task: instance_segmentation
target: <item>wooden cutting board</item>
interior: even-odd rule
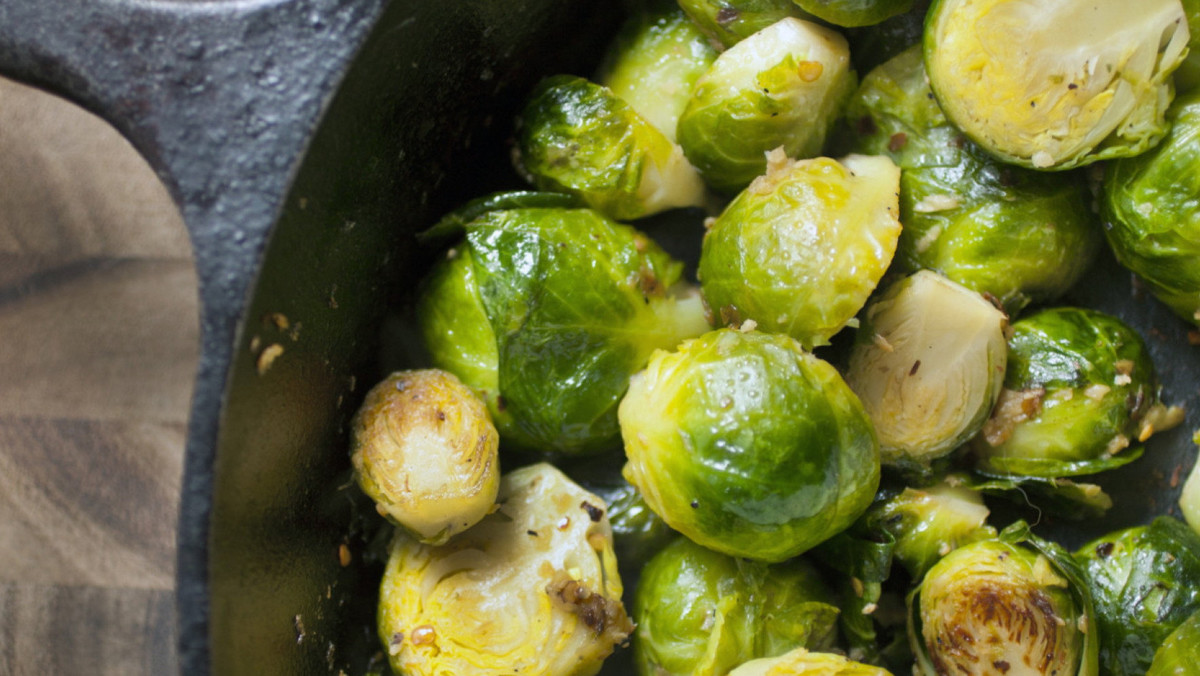
[[[174,591],[175,537],[187,416],[198,351],[197,286],[186,231],[163,186],[136,152],[105,123],[72,105],[32,89],[0,80],[0,675],[70,674],[159,675],[177,673]]]

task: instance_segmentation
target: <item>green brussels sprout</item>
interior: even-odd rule
[[[1180,98],[1169,111],[1173,126],[1163,143],[1144,155],[1113,162],[1106,166],[1101,199],[1108,241],[1119,262],[1143,278],[1152,293],[1185,320],[1200,326],[1200,208],[1200,156],[1195,136],[1200,132],[1200,90]]]
[[[877,503],[871,507],[866,516],[869,522],[891,534],[895,541],[894,556],[906,569],[914,579],[920,579],[939,559],[960,546],[980,540],[996,538],[996,530],[985,523],[990,513],[978,491],[950,483],[941,483],[925,488],[907,487],[896,496]]]
[[[1081,172],[1065,172],[1053,175],[1006,165],[987,155],[948,121],[931,94],[919,46],[914,46],[868,73],[846,108],[854,152],[889,155],[901,168],[900,220],[904,224],[897,250],[897,269],[903,273],[930,268],[973,290],[993,295],[1013,317],[1029,304],[1055,300],[1082,276],[1102,243],[1101,230],[1092,218],[1091,197]]]
[[[856,70],[860,73],[866,73],[911,47],[920,43],[923,35],[924,21],[931,0],[914,0],[911,8],[907,11],[870,26],[848,28],[846,32],[850,45],[852,61]]]
[[[1066,551],[1051,543],[1035,538],[1021,521],[1005,529],[997,539],[975,541],[953,550],[931,567],[912,596],[910,639],[918,659],[914,674],[985,674],[1006,673],[1093,676],[1097,675],[1096,638],[1092,603],[1079,568]]]
[[[677,139],[688,159],[713,189],[725,193],[736,193],[767,170],[766,152],[779,148],[794,159],[819,155],[828,133],[856,82],[850,67],[847,41],[834,30],[794,18],[785,18],[760,31],[722,53],[697,83],[677,126]]]
[[[675,352],[656,352],[645,370],[634,377],[618,411],[627,457],[625,475],[640,491],[647,504],[673,528],[702,545],[727,554],[766,561],[778,561],[798,555],[850,525],[870,505],[880,477],[877,440],[861,403],[832,366],[806,352],[787,336],[722,329],[683,343]]]
[[[773,565],[733,558],[710,550],[684,538],[678,538],[655,556],[644,569],[634,603],[634,617],[638,628],[634,638],[635,661],[642,676],[721,676],[748,660],[779,655],[800,646],[825,651],[835,646],[838,611],[817,571],[801,558]]]
[[[824,344],[860,311],[889,266],[902,227],[897,217],[898,168],[887,158],[853,155],[838,161],[822,158],[792,162],[775,152],[768,172],[735,198],[709,228],[703,240],[698,272],[705,300],[718,325],[732,325],[751,319],[764,331],[788,334],[809,348]]]
[[[1139,0],[1134,11],[1124,2],[1089,2],[1082,0],[936,0],[929,10],[923,44],[930,84],[948,118],[981,146],[1005,161],[1036,169],[1065,169],[1105,159],[1136,155],[1155,145],[1167,130],[1164,114],[1172,95],[1171,75],[1185,57],[1189,35],[1181,0]]]
[[[518,122],[516,162],[519,168],[538,189],[577,194],[587,205],[617,220],[638,219],[671,208],[703,205],[705,198],[704,184],[679,147],[609,89],[578,77],[562,75],[545,79],[533,90]]]
[[[615,646],[625,641],[634,628],[621,602],[622,585],[613,552],[611,534],[603,503],[548,464],[535,464],[507,474],[501,480],[498,509],[441,547],[422,544],[398,532],[392,543],[380,590],[377,631],[394,672],[411,676],[484,673],[514,673],[550,676],[587,676],[596,672]]]
[[[1200,663],[1200,610],[1192,615],[1175,629],[1167,638],[1156,652],[1146,676],[1185,676],[1194,675]]]
[[[352,429],[351,460],[357,484],[374,501],[380,513],[424,542],[438,545],[480,521],[494,506],[500,480],[498,451],[499,437],[483,401],[451,373],[435,369],[395,372],[370,389],[354,419]]]
[[[847,27],[857,27],[877,24],[887,19],[908,12],[912,7],[914,0],[794,0],[795,4],[807,12],[822,20],[838,26]]]
[[[644,235],[588,209],[529,208],[489,211],[467,225],[465,239],[431,271],[418,301],[417,320],[434,365],[452,372],[483,395],[505,445],[549,453],[580,454],[612,448],[621,439],[615,411],[631,375],[641,369],[655,349],[671,347],[708,329],[699,295],[675,293],[684,269]]]
[[[1043,310],[1013,323],[1003,392],[992,416],[972,444],[980,468],[991,473],[1047,477],[1059,477],[1089,474],[1118,467],[1139,457],[1142,449],[1129,446],[1144,441],[1156,430],[1165,429],[1183,417],[1179,408],[1169,409],[1159,401],[1160,385],[1148,349],[1136,331],[1117,318],[1095,310],[1065,307]]]
[[[708,38],[723,48],[732,47],[743,39],[785,18],[812,19],[810,15],[803,11],[791,0],[678,0],[678,5]]]
[[[843,656],[831,653],[811,652],[803,648],[798,648],[781,656],[770,658],[761,658],[745,663],[732,671],[728,676],[799,676],[803,675],[818,676],[891,676],[891,672],[882,668],[853,661]]]
[[[1194,531],[1200,534],[1200,458],[1197,458],[1188,477],[1183,485],[1179,501],[1179,505],[1184,518]],[[1200,445],[1200,429],[1193,436],[1193,443]]]
[[[1154,653],[1172,631],[1200,609],[1200,537],[1177,519],[1163,516],[1146,525],[1116,531],[1084,545],[1075,554],[1084,570],[1094,598],[1100,642],[1101,667],[1107,673],[1117,676],[1145,674],[1153,661]]]
[[[935,459],[943,457],[976,434],[988,418],[1003,386],[1007,348],[1004,337],[1008,317],[982,296],[927,269],[897,282],[868,306],[849,359],[846,381],[860,398],[879,436],[882,462],[886,465],[925,468]]]

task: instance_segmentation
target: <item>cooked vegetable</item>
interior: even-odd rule
[[[1179,99],[1168,112],[1173,125],[1166,139],[1155,149],[1143,155],[1114,162],[1106,166],[1101,202],[1106,223],[1106,235],[1118,261],[1144,279],[1152,293],[1185,320],[1200,327],[1200,165],[1200,94],[1200,90]]]
[[[909,10],[873,25],[846,29],[846,34],[851,46],[851,58],[857,72],[861,74],[866,73],[911,47],[921,43],[924,22],[931,0],[914,0]]]
[[[600,68],[596,80],[626,102],[640,115],[674,143],[676,135],[676,126],[697,81],[710,67],[718,54],[700,30],[676,5],[664,3],[666,9],[655,6],[633,14],[615,38]]]
[[[849,66],[848,44],[838,32],[797,18],[785,18],[758,32],[722,53],[698,82],[677,126],[677,138],[687,157],[711,188],[724,193],[736,193],[767,170],[766,153],[781,146],[788,157],[805,158],[819,155],[828,132],[853,89],[855,78]]]
[[[500,482],[499,509],[443,546],[427,546],[399,533],[393,542],[380,592],[378,632],[394,672],[414,676],[484,673],[514,673],[553,676],[584,676],[596,673],[602,662],[634,629],[621,603],[622,586],[613,553],[611,535],[603,503],[548,464],[538,464],[508,473]]]
[[[703,183],[678,146],[609,89],[578,77],[562,75],[545,79],[534,90],[520,117],[517,136],[519,167],[539,189],[577,194],[591,207],[617,220],[635,219],[672,208],[703,205],[705,195]]]
[[[895,541],[894,556],[908,571],[914,580],[919,580],[934,563],[958,547],[975,541],[995,538],[997,531],[986,523],[989,512],[978,491],[941,482],[926,488],[907,487],[896,496],[873,505],[867,514],[868,523],[891,534]]]
[[[868,307],[850,357],[845,380],[859,396],[879,435],[882,463],[905,467],[928,467],[931,461],[948,454],[975,434],[987,420],[1003,386],[1007,347],[1004,332],[1008,322],[1004,313],[976,293],[931,271],[922,271],[895,283]]]
[[[635,659],[642,676],[722,676],[738,665],[751,659],[779,655],[800,646],[824,651],[835,646],[838,611],[816,570],[800,558],[774,565],[736,559],[704,548],[685,538],[679,538],[648,562],[639,584],[633,612],[638,628],[634,638]]]
[[[683,343],[675,352],[656,352],[645,371],[635,376],[618,412],[628,460],[624,475],[640,490],[648,505],[676,530],[707,547],[732,555],[768,561],[781,561],[801,553],[850,525],[870,504],[879,480],[878,447],[874,432],[860,402],[831,365],[802,350],[799,344],[786,336],[722,329]]]
[[[829,653],[810,652],[803,648],[798,648],[781,656],[772,658],[762,658],[745,663],[731,672],[729,676],[798,676],[802,675],[823,676],[891,676],[890,672],[881,668],[852,661],[840,655]]]
[[[600,497],[608,505],[608,516],[613,535],[615,551],[624,579],[627,583],[636,579],[641,569],[650,558],[678,536],[646,503],[637,489],[624,478],[621,472],[624,457],[615,458],[606,453],[569,465],[564,470],[586,489]]]
[[[1174,74],[1174,81],[1177,93],[1186,93],[1196,88],[1200,83],[1200,0],[1181,0],[1186,15],[1189,32],[1188,53],[1186,57]]]
[[[1003,392],[991,418],[973,444],[981,469],[1002,474],[1055,477],[1089,474],[1121,466],[1139,456],[1141,449],[1130,447],[1182,419],[1182,411],[1168,408],[1159,401],[1160,385],[1149,352],[1137,332],[1115,317],[1094,310],[1066,307],[1043,310],[1013,323]]]
[[[1081,173],[1065,172],[1053,175],[1006,165],[987,155],[948,121],[931,93],[919,46],[914,46],[870,72],[850,101],[846,111],[854,152],[889,155],[901,168],[900,220],[904,225],[897,251],[897,270],[907,273],[930,268],[973,290],[993,295],[1013,317],[1029,304],[1055,300],[1082,276],[1102,243],[1102,236],[1092,214],[1091,197]]]
[[[698,296],[676,293],[683,268],[643,234],[586,209],[529,208],[489,211],[467,225],[465,239],[433,269],[418,302],[419,324],[434,365],[454,373],[483,395],[505,445],[575,455],[612,448],[620,441],[615,410],[632,374],[644,367],[653,349],[672,347],[708,328]]]
[[[1006,161],[1037,169],[1060,169],[1141,153],[1159,141],[1168,129],[1164,114],[1172,94],[1171,74],[1183,60],[1189,39],[1185,14],[1179,0],[1140,0],[1134,12],[1123,2],[1088,2],[1081,0],[937,0],[929,9],[923,48],[931,86],[947,116],[979,145]]]
[[[1156,519],[1150,524],[1116,531],[1083,546],[1076,553],[1094,596],[1100,640],[1100,660],[1104,671],[1115,676],[1146,674],[1155,652],[1173,630],[1200,609],[1200,536],[1176,519],[1164,516]]]
[[[849,322],[862,307],[890,264],[901,229],[897,205],[899,170],[888,158],[852,155],[839,161],[823,158],[793,162],[775,152],[768,172],[735,198],[710,227],[704,238],[698,269],[705,300],[718,326],[738,325],[750,318],[764,331],[788,334],[809,348],[822,345]]]
[[[380,513],[421,540],[437,545],[478,522],[493,508],[499,485],[498,435],[484,403],[454,375],[445,371],[429,369],[393,373],[370,390],[353,421],[351,459],[356,479],[363,492],[374,500]]]
[[[1184,518],[1194,531],[1200,534],[1200,456],[1195,461],[1188,477],[1185,482],[1181,492],[1179,503]],[[1200,447],[1200,429],[1193,436],[1193,442]]]
[[[1182,623],[1170,634],[1157,651],[1146,676],[1185,676],[1194,675],[1200,665],[1200,610]]]
[[[745,38],[785,18],[812,19],[809,15],[801,10],[792,0],[678,0],[678,5],[707,37],[723,48],[731,47]]]
[[[912,6],[914,0],[794,0],[795,4],[814,16],[837,26],[850,27],[866,26],[876,24],[894,16],[907,12]]]

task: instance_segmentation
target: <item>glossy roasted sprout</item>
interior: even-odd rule
[[[930,84],[948,118],[983,148],[1005,161],[1037,169],[1066,169],[1105,159],[1137,155],[1155,145],[1168,130],[1164,115],[1172,94],[1171,75],[1185,57],[1189,36],[1181,0],[1140,0],[1133,12],[1125,2],[1095,2],[1088,0],[936,0],[930,8],[923,43]]]
[[[1060,477],[1090,474],[1124,465],[1140,456],[1140,445],[1154,433],[1179,422],[1182,412],[1159,401],[1160,384],[1149,352],[1139,333],[1117,318],[1091,309],[1063,307],[1044,310],[1013,322],[1003,391],[991,418],[973,442],[979,468],[991,473],[1048,477]]]
[[[979,431],[988,418],[1003,386],[1007,351],[1005,339],[1006,315],[980,295],[931,271],[921,271],[895,283],[868,306],[849,359],[845,380],[860,398],[878,433],[883,464],[926,469],[932,461],[948,454]]]
[[[541,190],[564,192],[579,196],[587,205],[617,220],[639,219],[671,208],[703,205],[705,195],[703,182],[677,145],[608,88],[575,76],[561,75],[545,79],[534,89],[518,121],[516,161],[520,170]]]
[[[846,39],[832,29],[795,18],[785,18],[763,29],[721,53],[707,73],[700,78],[678,123],[676,137],[687,157],[711,188],[726,195],[738,192],[767,170],[766,152],[780,147],[792,159],[819,156],[827,135],[855,84]]]
[[[743,664],[731,672],[730,676],[891,676],[891,672],[879,667],[853,661],[841,655],[831,653],[811,652],[803,648],[798,648],[781,656],[754,660]]]
[[[990,512],[978,491],[944,482],[924,488],[905,487],[899,494],[873,505],[867,515],[868,523],[887,532],[896,540],[893,551],[895,557],[907,570],[914,580],[918,580],[941,558],[960,546],[980,540],[996,538],[996,530],[986,523]]]
[[[499,437],[483,401],[451,373],[435,369],[395,372],[371,389],[353,421],[351,459],[357,481],[363,492],[375,501],[379,513],[423,541],[438,545],[481,520],[493,508],[500,481],[498,450]]]
[[[850,525],[870,505],[880,477],[877,440],[860,402],[831,365],[804,351],[796,341],[781,335],[720,329],[683,343],[675,352],[657,351],[644,371],[634,377],[618,412],[627,458],[625,475],[640,491],[649,506],[673,528],[702,545],[730,555],[775,562],[798,555]]]
[[[916,45],[869,72],[849,102],[846,113],[851,147],[855,152],[889,155],[901,168],[900,220],[904,224],[896,256],[896,270],[905,273],[929,268],[973,290],[994,296],[1014,318],[1027,304],[1054,301],[1081,277],[1103,241],[1091,211],[1091,196],[1080,172],[1063,172],[1053,175],[1004,164],[984,152],[947,119],[930,90],[920,47]]]
[[[736,197],[708,229],[703,242],[698,271],[704,298],[717,326],[739,325],[748,318],[764,331],[788,334],[809,348],[824,344],[847,324],[863,306],[890,264],[901,229],[897,204],[900,170],[886,157],[851,155],[839,161],[828,158],[792,161],[774,151],[768,172]]]
[[[1100,661],[1104,673],[1121,676],[1144,675],[1153,661],[1155,652],[1171,633],[1189,617],[1200,610],[1200,536],[1174,517],[1160,516],[1149,524],[1116,531],[1082,546],[1076,553],[1093,594],[1100,641]]]
[[[914,0],[794,0],[795,4],[817,18],[837,26],[848,27],[857,27],[877,24],[887,19],[905,12],[912,8]]]
[[[677,4],[709,39],[723,50],[736,44],[745,38],[785,18],[812,19],[810,15],[800,9],[793,0],[678,0]]]
[[[1200,611],[1197,611],[1174,630],[1164,641],[1156,652],[1146,676],[1189,676],[1195,673],[1200,663]]]
[[[649,561],[639,584],[634,607],[634,617],[638,628],[634,638],[635,659],[641,676],[723,676],[738,665],[756,658],[776,656],[798,647],[825,651],[836,645],[838,611],[819,573],[801,558],[773,565],[738,559],[709,550],[685,538],[679,538]]]
[[[684,268],[644,235],[588,209],[518,208],[485,212],[465,226],[465,238],[438,263],[425,282],[417,305],[418,323],[434,365],[454,373],[485,398],[504,445],[548,453],[579,454],[611,449],[619,443],[616,409],[632,374],[643,368],[653,350],[670,347],[709,328],[698,296],[680,288]]]
[[[1106,227],[1105,234],[1118,260],[1144,280],[1152,293],[1185,320],[1200,327],[1200,201],[1200,95],[1199,91],[1180,98],[1170,109],[1171,131],[1160,145],[1146,154],[1114,162],[1106,166],[1101,201]]]
[[[519,469],[502,477],[497,510],[471,529],[440,546],[424,545],[400,533],[394,538],[380,591],[378,633],[394,673],[415,676],[486,673],[519,673],[534,676],[589,676],[599,670],[603,661],[634,629],[621,602],[622,585],[613,553],[611,535],[603,503],[547,463]]]

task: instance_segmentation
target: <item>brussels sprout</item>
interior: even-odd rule
[[[1146,676],[1193,676],[1200,665],[1200,610],[1182,623],[1170,634],[1157,651]]]
[[[656,351],[645,371],[634,377],[618,411],[628,461],[624,474],[639,489],[648,505],[673,528],[706,547],[729,554],[767,561],[779,561],[799,554],[848,526],[869,506],[879,481],[878,443],[862,405],[832,366],[808,353],[787,336],[721,329],[683,343],[675,352]]]
[[[803,11],[791,0],[678,0],[678,5],[707,37],[724,48],[731,47],[745,38],[785,18],[812,19],[810,15]]]
[[[987,420],[1003,384],[1007,350],[1004,332],[1007,325],[1006,315],[978,294],[931,271],[922,271],[895,283],[868,307],[849,360],[846,381],[861,400],[878,433],[883,464],[923,467],[952,451],[975,434]]]
[[[1159,141],[1168,128],[1163,115],[1172,96],[1171,74],[1185,57],[1189,33],[1180,0],[1140,0],[1133,12],[1127,3],[1074,0],[936,0],[929,11],[923,47],[931,85],[948,118],[984,148],[1004,160],[1036,169],[1059,169],[1081,166],[1098,160],[1138,155]]]
[[[632,374],[641,369],[654,349],[675,347],[682,339],[703,333],[708,327],[698,295],[677,295],[673,288],[681,279],[683,267],[642,234],[588,209],[512,209],[487,212],[467,226],[465,240],[434,268],[418,301],[418,321],[434,365],[453,372],[483,395],[505,445],[553,453],[578,454],[613,448],[620,440],[615,410]]]
[[[1182,5],[1186,14],[1189,33],[1188,54],[1173,75],[1177,93],[1184,93],[1196,88],[1200,83],[1200,0],[1182,0]]]
[[[851,27],[874,25],[894,16],[902,14],[912,8],[914,0],[794,0],[795,4],[816,17],[838,26]]]
[[[909,10],[874,25],[847,29],[846,33],[849,41],[852,61],[856,70],[860,73],[866,73],[914,45],[918,45],[921,41],[926,13],[931,0],[915,0]]]
[[[834,30],[794,18],[785,18],[760,31],[722,53],[696,85],[677,126],[677,138],[686,155],[710,187],[724,193],[738,192],[767,169],[765,153],[779,147],[794,159],[819,155],[829,130],[854,87],[855,78],[850,68],[847,41]]]
[[[719,325],[739,324],[749,318],[765,331],[786,333],[810,348],[822,345],[849,322],[862,307],[889,266],[902,227],[896,217],[899,170],[888,158],[851,155],[839,162],[826,158],[792,162],[774,152],[771,168],[731,202],[704,236],[698,272],[706,302]]]
[[[675,141],[677,122],[685,107],[696,82],[710,67],[718,54],[697,26],[675,5],[669,5],[667,10],[650,9],[631,16],[615,39],[599,70],[596,81],[607,87],[670,140]]]
[[[622,591],[603,503],[548,464],[538,464],[509,473],[501,479],[498,510],[442,546],[428,546],[398,533],[394,540],[380,590],[378,632],[394,672],[412,676],[484,673],[510,673],[579,676],[594,674],[616,645],[624,641],[633,628],[620,599]]]
[[[1075,554],[1084,570],[1094,598],[1100,641],[1100,659],[1103,670],[1116,676],[1145,674],[1153,659],[1155,651],[1171,632],[1190,616],[1200,610],[1200,536],[1175,518],[1158,516],[1151,524],[1116,531],[1084,545]]]
[[[1195,462],[1189,475],[1182,488],[1179,504],[1184,518],[1194,531],[1200,534],[1200,456]],[[1200,445],[1200,429],[1193,436],[1193,443]]]
[[[798,676],[802,675],[821,676],[891,676],[891,672],[881,668],[855,662],[836,654],[811,652],[801,647],[778,657],[753,660],[742,665],[730,672],[730,676]]]
[[[914,674],[984,674],[1005,673],[1094,676],[1097,672],[1095,630],[1092,623],[1092,605],[1078,568],[1067,553],[1052,544],[1034,538],[1020,521],[993,540],[980,540],[960,547],[947,554],[928,571],[914,595],[911,636],[918,659]]]
[[[578,77],[562,75],[544,79],[534,90],[519,119],[516,160],[519,168],[540,189],[577,194],[591,207],[615,219],[635,219],[676,207],[701,206],[705,199],[704,185],[699,175],[675,144],[609,89]]]
[[[1120,263],[1145,279],[1152,293],[1185,320],[1200,327],[1200,200],[1200,153],[1196,138],[1200,131],[1200,90],[1179,99],[1169,111],[1174,126],[1166,139],[1155,149],[1141,156],[1113,162],[1106,167],[1101,200],[1108,241]]]
[[[838,611],[817,572],[800,558],[776,565],[736,559],[710,550],[680,537],[650,560],[643,572],[634,603],[634,615],[638,628],[634,638],[635,659],[642,676],[722,676],[738,665],[751,659],[779,655],[800,646],[824,651],[835,646]]]
[[[1181,418],[1183,412],[1165,407],[1159,400],[1160,385],[1149,352],[1137,332],[1117,318],[1094,310],[1064,307],[1043,310],[1013,323],[1003,392],[990,420],[972,444],[982,470],[995,473],[1047,477],[1089,474],[1121,466],[1141,455],[1141,449],[1129,447]]]
[[[969,141],[945,117],[930,91],[919,46],[910,48],[868,74],[846,108],[854,152],[890,155],[901,167],[900,219],[904,225],[897,251],[897,269],[903,273],[930,268],[969,288],[996,297],[1012,317],[1028,304],[1054,300],[1080,279],[1102,243],[1102,235],[1092,216],[1091,197],[1082,174],[1074,171],[1051,175],[1001,164]]]
[[[976,478],[967,483],[971,489],[990,495],[997,495],[1017,504],[1059,517],[1071,519],[1087,519],[1103,517],[1113,505],[1112,498],[1097,484],[1076,482],[1062,477],[1041,477],[1005,475],[990,475],[985,472],[978,472]]]
[[[994,539],[997,531],[986,523],[989,512],[978,491],[948,483],[942,483],[921,489],[908,487],[894,497],[873,505],[867,515],[868,521],[889,532],[895,540],[894,555],[915,579],[920,579],[930,567],[942,557],[960,546],[984,539]]]
[[[395,372],[370,389],[353,422],[351,460],[358,486],[375,502],[380,513],[424,542],[440,544],[478,522],[492,509],[499,487],[500,477],[498,453],[499,436],[483,401],[451,373],[435,369]]]

